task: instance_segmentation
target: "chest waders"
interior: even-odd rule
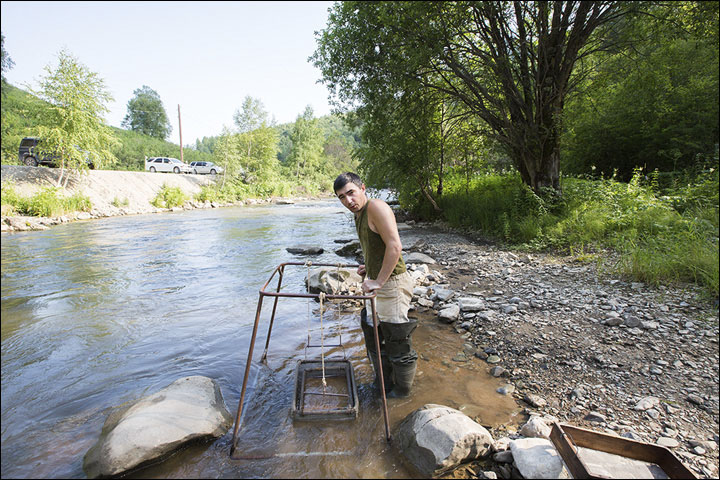
[[[408,396],[415,376],[417,355],[412,347],[411,336],[417,326],[417,321],[398,323],[380,322],[378,331],[380,343],[382,365],[378,366],[376,358],[377,354],[374,343],[373,327],[367,322],[367,312],[364,308],[361,312],[361,324],[368,354],[372,362],[376,376],[376,385],[379,389],[379,369],[383,368],[384,388],[390,398],[403,398]],[[370,229],[368,222],[367,208],[370,200],[358,214],[355,220],[357,233],[363,252],[367,275],[372,279],[376,279],[382,266],[385,250],[385,244],[380,235]],[[396,275],[408,271],[401,255],[391,274]]]

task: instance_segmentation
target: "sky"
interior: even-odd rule
[[[260,100],[271,118],[280,124],[294,122],[309,104],[316,118],[331,113],[326,86],[319,83],[320,71],[307,60],[317,48],[314,32],[325,29],[329,10],[333,2],[280,1],[256,2],[134,2],[2,1],[0,18],[5,49],[14,63],[13,68],[5,72],[6,80],[14,86],[25,89],[29,86],[37,90],[40,78],[47,76],[46,67],[55,68],[58,63],[58,53],[64,49],[103,80],[114,100],[108,104],[107,124],[120,128],[134,90],[146,85],[159,93],[173,129],[167,140],[179,145],[178,110],[179,104],[183,145],[194,145],[196,139],[220,135],[224,126],[233,127],[233,113],[240,108],[245,97],[250,96]]]

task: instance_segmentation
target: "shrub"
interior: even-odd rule
[[[179,187],[170,187],[165,184],[164,183],[160,190],[154,199],[150,203],[157,208],[171,208],[183,205],[187,199],[186,195],[182,191]]]

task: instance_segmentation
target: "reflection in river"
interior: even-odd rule
[[[205,375],[218,381],[229,411],[234,415],[237,408],[259,290],[279,263],[306,260],[286,252],[285,247],[302,244],[322,246],[326,253],[311,258],[314,263],[349,263],[331,252],[339,246],[333,240],[354,238],[352,218],[336,201],[279,206],[244,207],[113,218],[61,225],[46,231],[2,235],[2,478],[83,478],[82,457],[97,439],[104,421],[113,407],[152,393],[187,375]],[[328,349],[330,357],[350,359],[354,365],[360,406],[358,420],[342,422],[293,422],[290,413],[297,360],[317,357],[320,353],[305,348],[308,328],[308,305],[305,299],[281,299],[266,364],[259,361],[262,347],[255,350],[240,435],[240,445],[248,459],[234,460],[228,456],[232,432],[211,443],[191,446],[167,460],[134,475],[138,478],[226,477],[301,478],[404,478],[411,476],[385,441],[381,404],[372,387],[372,369],[366,356],[356,313],[328,311],[325,330],[328,343],[342,334],[344,349]],[[486,373],[486,366],[477,359],[459,365],[448,360],[463,347],[461,338],[431,318],[422,317],[415,341],[421,358],[413,397],[390,404],[391,426],[425,403],[437,403],[459,408],[486,425],[507,422],[518,411],[512,400],[494,393],[499,384]],[[303,291],[304,269],[299,268],[286,274],[283,291]],[[316,305],[311,305],[310,328],[314,339],[320,333]],[[264,346],[269,309],[265,307],[257,345]]]

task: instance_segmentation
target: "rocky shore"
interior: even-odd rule
[[[484,360],[490,373],[507,381],[497,394],[513,396],[531,418],[553,420],[667,447],[700,478],[718,478],[718,386],[718,300],[706,298],[693,286],[656,287],[614,276],[604,266],[613,264],[612,254],[603,255],[603,263],[586,263],[550,254],[515,253],[437,225],[417,225],[400,233],[408,255],[425,255],[431,269],[447,282],[416,288],[415,309],[437,315],[438,321],[449,322],[465,340],[464,352],[448,352],[454,362],[464,362],[472,355]],[[494,439],[504,439],[491,459],[465,465],[442,478],[515,478],[518,474],[506,449],[507,439],[520,438],[522,425],[504,425],[491,432]]]

